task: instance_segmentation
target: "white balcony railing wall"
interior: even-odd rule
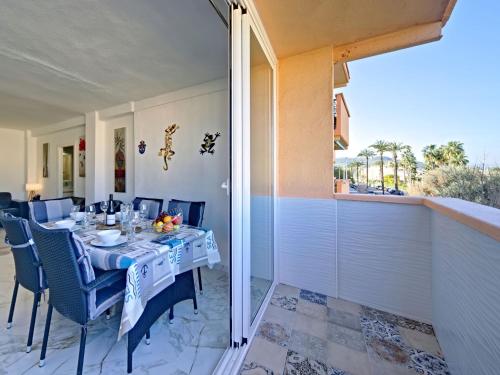
[[[451,372],[455,374],[491,374],[497,371],[495,362],[500,349],[500,293],[500,210],[458,200],[434,199],[425,204],[422,198],[393,197],[383,198],[386,202],[348,200],[340,199],[281,198],[278,203],[278,241],[280,282],[326,294],[433,324]]]

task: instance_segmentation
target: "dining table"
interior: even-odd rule
[[[156,232],[151,220],[147,220],[134,230],[132,236],[122,235],[122,239],[127,241],[116,246],[104,247],[95,245],[98,231],[105,229],[120,229],[120,224],[110,227],[105,227],[98,216],[96,224],[92,225],[77,224],[71,229],[82,241],[89,254],[93,268],[104,270],[127,270],[124,301],[118,335],[118,340],[128,332],[132,330],[143,314],[149,301],[176,282],[176,278],[198,267],[205,266],[212,268],[221,261],[219,250],[212,230],[188,225],[180,225],[179,229],[171,233]],[[55,223],[47,223],[43,226],[52,228]],[[178,295],[175,300],[183,300]]]

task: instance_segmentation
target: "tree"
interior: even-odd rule
[[[399,164],[398,157],[398,153],[404,150],[406,146],[405,146],[400,142],[392,142],[388,144],[388,149],[392,154],[393,158],[394,174],[394,182],[395,190],[399,190],[398,172]]]
[[[434,144],[430,144],[432,145],[425,146],[422,151],[423,153],[425,164],[425,170],[432,170],[443,164],[444,160],[442,147],[438,147]]]
[[[453,166],[459,166],[468,164],[467,158],[465,154],[464,146],[462,142],[454,141],[449,141],[446,145],[442,146],[442,152],[444,161],[446,165]]]
[[[403,168],[404,174],[404,179],[405,183],[408,183],[407,178],[408,176],[409,181],[414,182],[416,177],[417,169],[417,161],[415,155],[414,155],[410,146],[406,146],[403,152],[401,159],[401,164]]]
[[[383,194],[385,194],[384,173],[384,161],[383,156],[384,158],[384,153],[388,151],[389,149],[389,143],[385,141],[381,140],[379,140],[369,147],[373,148],[379,155],[380,157],[380,176]]]
[[[350,168],[356,170],[356,183],[359,184],[359,168],[364,165],[363,162],[360,161],[355,159],[349,165]]]
[[[369,159],[374,156],[375,156],[375,154],[372,150],[367,148],[368,149],[363,149],[360,153],[359,151],[358,157],[362,157],[366,158],[366,184],[368,187],[369,183],[369,172],[368,174],[369,168]]]

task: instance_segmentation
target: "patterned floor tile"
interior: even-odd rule
[[[296,310],[297,312],[308,316],[314,319],[327,321],[327,309],[326,305],[316,304],[318,303],[313,303],[303,299],[299,299]]]
[[[287,359],[284,374],[287,375],[348,375],[350,374],[338,368],[329,367],[325,364],[320,361],[310,359],[293,351],[288,351]]]
[[[435,336],[430,334],[426,334],[421,332],[417,330],[408,329],[403,327],[399,327],[399,330],[403,339],[408,345],[417,350],[426,352],[431,354],[442,358],[443,356],[441,349],[437,340]]]
[[[432,326],[428,324],[420,322],[400,316],[379,310],[365,306],[362,306],[362,316],[374,320],[386,321],[405,328],[417,330],[424,333],[429,334],[435,334]]]
[[[281,346],[286,347],[290,338],[290,329],[286,328],[279,324],[265,321],[260,324],[257,336],[261,337],[269,341],[277,344]]]
[[[361,305],[348,301],[331,297],[327,297],[327,306],[334,309],[350,313],[354,315],[359,316],[361,315]]]
[[[366,342],[367,347],[369,355],[376,360],[379,359],[384,360],[388,362],[400,365],[404,365],[409,364],[410,356],[406,350],[401,346],[394,342],[376,337],[370,337]]]
[[[411,360],[409,366],[409,367],[414,369],[417,373],[425,375],[450,375],[446,362],[442,359],[438,357],[425,352],[420,351],[416,351],[409,356]]]
[[[245,363],[257,363],[272,371],[275,374],[281,375],[287,358],[287,348],[278,345],[260,337],[255,337],[247,354],[245,359]]]
[[[317,360],[322,362],[326,362],[327,356],[328,341],[312,335],[302,332],[296,330],[292,330],[291,336],[288,345],[289,350],[291,350],[300,353],[309,358]]]
[[[275,374],[272,370],[268,369],[265,367],[254,362],[249,362],[251,363],[245,363],[243,366],[240,371],[240,375],[275,375]]]
[[[299,296],[300,289],[284,284],[278,284],[275,289],[275,293],[276,292],[283,296],[293,297],[298,298]]]
[[[315,319],[310,317],[310,316],[299,313],[296,313],[295,322],[294,320],[293,328],[301,332],[307,333],[312,335],[327,340],[328,328],[329,323],[325,320]]]
[[[298,298],[280,295],[279,293],[275,292],[271,299],[271,304],[278,307],[291,311],[296,311],[297,301],[298,303]]]
[[[360,331],[361,327],[360,319],[359,315],[355,315],[348,312],[333,308],[327,308],[328,321],[332,323],[346,327],[352,329]]]
[[[348,347],[329,341],[328,344],[326,364],[341,369],[354,375],[371,375],[370,370],[370,364],[367,352],[362,352],[348,348]]]
[[[341,326],[333,324],[328,324],[328,331],[327,336],[328,340],[336,343],[350,348],[358,351],[365,352],[366,350],[366,345],[361,332],[354,330]]]
[[[298,314],[294,311],[287,310],[273,305],[269,305],[264,313],[263,320],[268,322],[277,323],[281,325],[286,328],[292,328],[295,323],[296,317]]]
[[[300,298],[308,301],[314,303],[327,306],[326,305],[327,303],[327,299],[326,295],[302,289],[300,291]]]

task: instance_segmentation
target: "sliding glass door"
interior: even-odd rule
[[[250,134],[248,140],[250,145],[250,250],[249,272],[250,276],[250,319],[253,321],[272,284],[274,277],[274,188],[273,121],[272,103],[273,95],[273,70],[252,28],[250,28]]]

